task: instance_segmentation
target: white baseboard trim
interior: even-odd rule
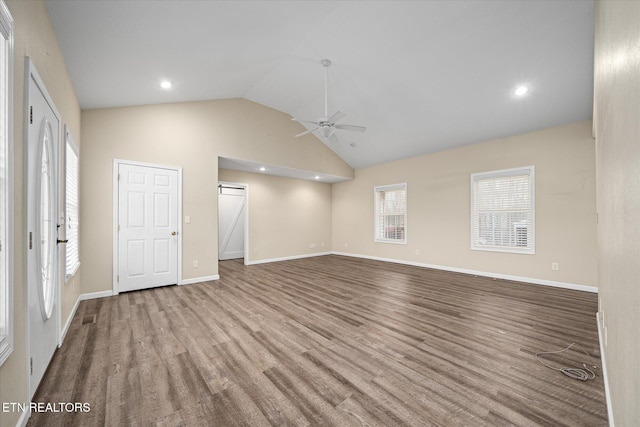
[[[81,301],[106,297],[113,296],[113,291],[111,290],[107,290],[109,291],[104,291],[94,292],[90,293],[80,294],[79,299]]]
[[[605,357],[603,335],[604,335],[600,312],[596,312],[596,317],[600,350],[600,356],[602,367],[603,382],[604,382],[606,400],[608,416],[609,426],[614,427],[614,420],[613,415],[611,398]]]
[[[221,276],[217,275],[210,275],[212,276],[196,277],[198,278],[182,279],[182,281],[178,284],[181,285],[187,285],[204,282],[208,281],[219,280]]]
[[[396,259],[386,258],[359,254],[339,252],[332,252],[332,254],[336,255],[374,260],[408,265],[441,270],[467,274],[486,277],[500,279],[529,283],[562,288],[588,292],[597,293],[599,288],[593,286],[576,284],[539,279],[526,277],[509,275],[466,269],[429,264]]]
[[[334,252],[322,252],[318,253],[298,255],[267,259],[252,261],[247,261],[244,265],[251,265],[269,263],[275,262],[292,260],[305,258],[321,256],[328,255],[332,254]]]
[[[78,297],[65,324],[61,334],[60,345],[62,345],[71,324],[78,308],[80,302],[81,300],[79,295]]]

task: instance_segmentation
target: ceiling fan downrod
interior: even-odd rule
[[[331,65],[332,63],[330,60],[326,59],[322,59],[321,62],[325,70],[324,88],[325,90],[325,97],[324,102],[325,100],[324,111],[324,117],[328,117],[328,69]]]

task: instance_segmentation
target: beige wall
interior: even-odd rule
[[[315,254],[331,251],[331,185],[316,182],[220,169],[219,174],[220,181],[248,184],[249,188],[248,195],[249,232],[248,234],[249,262]]]
[[[607,365],[613,416],[616,426],[640,426],[640,168],[640,1],[597,1],[596,6],[594,127],[596,138],[597,165],[598,235],[600,314],[600,326],[608,332],[604,352]]]
[[[14,201],[13,205],[14,221],[14,351],[7,361],[0,367],[0,402],[23,402],[27,401],[26,350],[26,277],[25,236],[26,218],[25,200],[26,192],[24,146],[24,57],[30,56],[46,86],[62,118],[62,123],[68,125],[78,145],[81,146],[80,121],[80,111],[77,100],[43,2],[39,1],[10,1],[6,2],[14,20]],[[82,265],[75,277],[62,287],[62,325],[66,322],[80,291],[81,285],[80,275],[83,268]],[[0,426],[14,426],[21,414],[17,413],[4,413],[0,411]]]
[[[26,299],[24,142],[24,55],[31,56],[65,123],[69,125],[81,152],[81,266],[77,275],[62,288],[62,324],[66,322],[78,294],[111,290],[113,158],[183,166],[183,214],[192,216],[192,224],[184,228],[183,279],[217,274],[217,220],[216,185],[219,179],[250,184],[250,261],[317,253],[327,250],[568,283],[600,286],[602,324],[608,328],[607,361],[616,425],[640,425],[640,410],[637,404],[640,376],[636,361],[640,350],[640,233],[636,220],[640,215],[640,70],[639,43],[640,2],[598,2],[596,12],[596,90],[595,115],[596,151],[588,121],[358,170],[354,179],[335,186],[217,169],[218,156],[254,161],[352,178],[353,170],[313,137],[292,139],[302,128],[283,113],[241,99],[85,111],[82,115],[42,1],[6,1],[15,20],[14,157],[14,254],[14,352],[0,369],[0,402],[22,402],[26,400]],[[523,255],[470,251],[469,246],[469,173],[534,164],[536,168],[536,255]],[[373,186],[403,182],[409,185],[408,245],[381,244],[373,241]],[[594,150],[597,154],[599,224],[597,229],[599,266],[596,270],[595,185]],[[14,426],[20,414],[0,412],[0,426]],[[191,259],[200,259],[200,269],[192,269]],[[551,271],[550,262],[559,262],[560,271]],[[282,206],[287,208],[292,217],[282,217]]]
[[[183,225],[183,279],[206,277],[218,274],[217,198],[218,156],[257,162],[348,177],[353,177],[353,170],[322,143],[312,136],[299,139],[293,137],[302,128],[287,115],[244,99],[223,100],[82,111],[83,146],[82,151],[81,174],[82,187],[81,242],[84,272],[93,279],[83,285],[83,293],[112,290],[113,158],[183,167],[183,214],[191,216],[191,223]],[[273,253],[291,253],[291,249],[278,246],[267,248],[266,243],[260,242],[264,247],[263,257]],[[193,269],[192,260],[199,260],[199,268]]]
[[[333,247],[334,251],[455,268],[573,284],[596,286],[595,213],[595,153],[590,121],[568,125],[516,136],[358,170],[355,180],[333,185]],[[536,212],[536,255],[513,254],[470,250],[470,173],[519,167],[535,165]],[[407,182],[408,212],[407,225],[408,241],[406,245],[374,242],[373,187],[377,186]],[[551,262],[559,263],[559,271],[551,271]]]

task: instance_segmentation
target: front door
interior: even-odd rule
[[[58,230],[64,228],[58,223],[59,197],[59,167],[58,163],[59,153],[60,121],[54,105],[50,100],[40,78],[29,61],[29,88],[28,97],[29,113],[27,118],[28,128],[27,170],[28,178],[27,208],[28,224],[27,260],[29,335],[29,362],[30,366],[29,397],[33,396],[57,347],[59,338],[59,289],[61,266],[58,248]]]
[[[166,168],[122,163],[118,167],[118,275],[117,280],[119,292],[143,289],[178,283],[178,170]]]

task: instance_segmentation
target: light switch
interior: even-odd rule
[[[184,220],[186,224],[192,223],[191,222],[191,216],[187,215],[186,217],[185,215],[185,220]]]

